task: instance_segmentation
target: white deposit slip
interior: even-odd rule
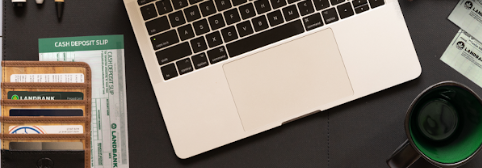
[[[459,30],[459,31],[446,50],[442,56],[441,60],[471,80],[478,85],[482,87],[482,43],[463,30]]]
[[[448,19],[477,39],[482,39],[482,0],[461,0],[449,16]]]
[[[129,162],[127,116],[126,91],[124,65],[124,50],[123,35],[108,35],[104,36],[92,36],[39,39],[39,61],[55,61],[84,62],[88,63],[91,69],[92,75],[92,97],[91,146],[91,167],[100,168],[129,168]]]

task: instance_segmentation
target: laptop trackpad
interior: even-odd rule
[[[331,29],[327,29],[254,54],[238,60],[228,63],[223,66],[227,80],[245,131],[252,131],[269,123],[277,122],[281,123],[303,113],[314,111],[316,107],[353,94],[352,88],[336,42],[333,33]]]

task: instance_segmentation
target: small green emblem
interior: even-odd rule
[[[18,100],[19,98],[19,96],[15,94],[16,95],[14,95],[10,98],[13,100]]]

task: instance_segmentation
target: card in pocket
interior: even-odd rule
[[[83,126],[81,125],[35,125],[31,126],[27,125],[12,125],[14,126],[9,126],[9,134],[82,134],[83,132]]]
[[[10,109],[9,114],[9,116],[83,116],[83,110],[81,109]]]
[[[25,91],[8,91],[8,99],[17,100],[83,100],[84,94],[81,92],[45,92]]]
[[[84,83],[84,74],[80,73],[53,73],[49,74],[12,74],[10,77],[10,81],[13,82],[29,82],[50,83]]]
[[[66,150],[83,150],[83,146],[82,142],[10,142],[9,146],[11,151],[16,151],[20,150],[27,151],[45,151]]]

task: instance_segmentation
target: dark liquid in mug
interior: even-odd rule
[[[441,98],[435,99],[427,102],[420,110],[417,117],[417,123],[420,130],[423,135],[427,138],[434,141],[442,141],[448,139],[452,135],[453,135],[458,125],[458,114],[456,108],[449,102]]]

